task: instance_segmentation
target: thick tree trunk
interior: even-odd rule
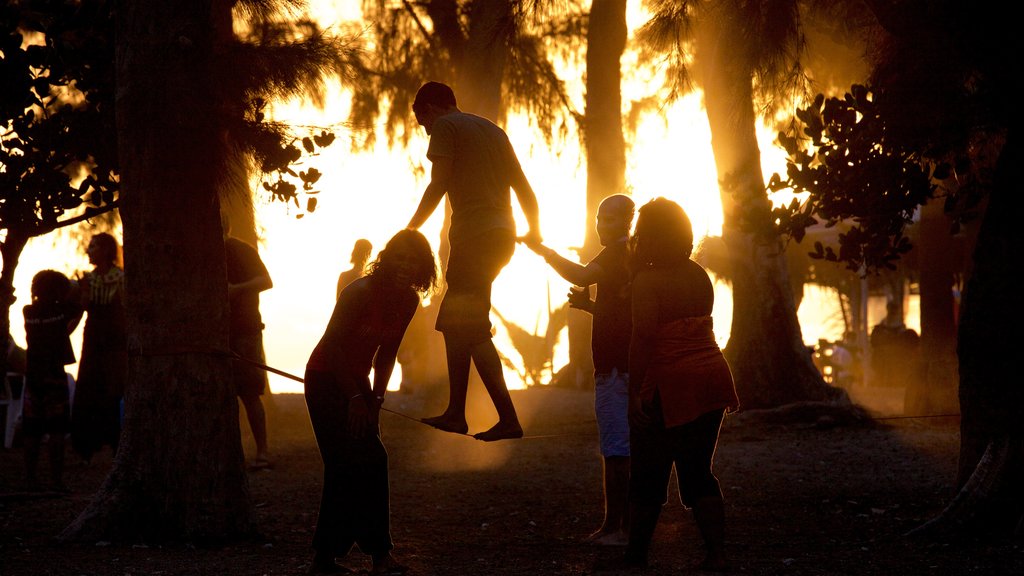
[[[760,152],[756,136],[751,71],[742,52],[739,29],[727,17],[719,21],[712,18],[702,21],[703,28],[698,39],[698,58],[724,212],[723,239],[727,245],[732,271],[733,317],[729,342],[724,352],[732,368],[740,401],[745,408],[767,408],[798,401],[823,400],[843,396],[842,391],[825,384],[802,340],[782,244],[778,236],[770,231],[770,208],[760,164]]]
[[[626,0],[595,0],[591,6],[587,35],[586,74],[586,108],[583,128],[587,167],[585,238],[580,258],[582,262],[589,262],[601,249],[595,228],[597,210],[602,200],[607,196],[625,191],[625,143],[622,129],[621,76],[621,59],[627,39]],[[592,327],[592,316],[588,313],[570,309],[568,313],[569,343],[569,366],[566,375],[576,387],[593,388]]]
[[[609,195],[625,192],[625,145],[622,126],[621,59],[627,40],[626,0],[595,0],[591,8],[587,33],[586,76],[586,106],[584,122],[584,139],[587,162],[586,222],[584,248],[581,257],[587,262],[601,250],[595,227],[597,210],[602,200]]]
[[[0,247],[0,257],[2,257],[2,272],[0,272],[0,343],[4,344],[4,353],[0,355],[0,374],[7,374],[7,363],[6,344],[10,338],[10,329],[11,325],[10,310],[16,299],[14,284],[14,277],[23,251],[28,241],[28,236],[15,229],[9,229]],[[29,299],[31,295],[26,295]]]
[[[920,364],[912,373],[912,377],[907,381],[904,414],[912,415],[955,414],[960,410],[956,394],[957,386],[956,329],[953,293],[954,273],[960,268],[961,260],[952,256],[959,253],[950,231],[950,220],[944,215],[943,202],[940,198],[931,201],[921,209],[917,247],[919,273],[921,325]]]
[[[471,6],[468,29],[468,37],[462,57],[459,62],[457,94],[460,109],[497,121],[501,112],[501,90],[509,49],[509,39],[514,30],[511,3],[507,0],[476,0]]]
[[[60,536],[67,541],[221,541],[252,534],[254,525],[240,439],[237,402],[227,357],[221,354],[228,349],[226,278],[219,218],[218,183],[226,160],[225,137],[217,114],[221,112],[208,64],[213,45],[212,17],[215,9],[211,2],[147,2],[124,2],[118,14],[118,117],[130,362],[124,430],[113,469],[91,503]]]
[[[1024,159],[1018,134],[1011,132],[1004,147],[975,246],[972,269],[963,295],[958,336],[958,352],[960,381],[961,437],[957,482],[971,505],[953,507],[940,517],[944,525],[1016,527],[1019,532],[1024,514],[1024,498],[1021,491],[1022,459],[1024,389],[1020,385],[1018,356],[1022,346],[1019,320],[1024,314],[1013,268],[1024,248],[1021,228],[1015,221],[1016,214],[1009,206],[1012,197],[1019,192],[1018,169]],[[983,475],[985,482],[971,480]],[[993,487],[989,490],[979,490],[982,486]],[[989,459],[982,457],[990,451]]]
[[[909,532],[907,536],[935,539],[956,539],[965,534],[977,537],[983,533],[996,534],[1022,533],[1024,512],[1019,494],[1020,483],[1024,478],[1022,463],[1024,459],[1024,447],[1020,437],[1013,439],[1004,436],[990,441],[959,492],[939,515]]]

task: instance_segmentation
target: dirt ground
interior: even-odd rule
[[[890,418],[853,422],[815,410],[748,411],[727,418],[715,464],[727,501],[728,537],[735,575],[1024,575],[1022,544],[930,543],[904,539],[903,534],[939,512],[952,495],[959,435],[956,418],[905,419]],[[606,567],[621,555],[621,549],[596,547],[583,541],[602,519],[599,458],[591,392],[545,387],[512,392],[528,436],[522,440],[487,443],[434,430],[414,420],[437,412],[444,406],[437,398],[399,392],[389,395],[381,431],[390,456],[393,533],[396,557],[411,567],[411,575],[468,576],[620,574]],[[71,495],[23,493],[21,455],[19,450],[0,450],[0,576],[299,575],[307,571],[320,491],[321,465],[301,395],[274,395],[269,407],[274,469],[249,473],[250,487],[263,539],[214,549],[175,546],[110,544],[58,545],[52,539],[85,505],[111,464],[107,451],[85,468],[71,464],[66,476]],[[649,569],[628,574],[689,574],[701,555],[700,540],[690,515],[671,493],[655,536]],[[872,416],[890,416],[899,406],[897,391],[871,398]],[[483,403],[470,421],[471,433],[493,423],[493,409]],[[343,563],[352,569],[368,569],[368,559],[355,550]],[[471,400],[486,403],[482,388],[473,388]],[[251,454],[252,440],[243,432],[246,452]]]

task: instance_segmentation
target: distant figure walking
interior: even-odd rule
[[[510,192],[514,190],[529,227],[526,238],[533,242],[541,242],[537,200],[505,132],[489,120],[460,110],[451,87],[437,82],[427,82],[417,92],[413,105],[415,116],[430,137],[427,155],[432,164],[431,179],[407,228],[419,229],[446,195],[451,204],[450,252],[445,275],[447,290],[441,302],[435,327],[444,336],[450,385],[449,403],[443,415],[421,419],[424,423],[445,431],[464,434],[468,431],[465,413],[471,361],[475,367],[498,413],[499,421],[492,428],[474,435],[478,440],[489,441],[522,437],[523,431],[504,379],[502,364],[492,341],[490,316],[492,283],[514,254],[516,235]]]
[[[671,471],[675,468],[681,503],[692,511],[708,552],[699,568],[706,570],[724,570],[727,566],[724,545],[724,504],[719,481],[711,469],[724,413],[738,409],[739,404],[729,366],[715,340],[711,315],[714,301],[713,287],[707,272],[690,258],[694,244],[691,222],[679,204],[659,197],[640,208],[631,246],[633,336],[630,347],[630,386],[629,409],[631,456],[629,541],[624,561],[631,566],[647,566],[649,546],[667,493]]]
[[[628,415],[629,349],[631,330],[631,303],[627,245],[635,208],[634,202],[628,196],[617,194],[605,198],[600,205],[596,219],[596,228],[603,250],[585,266],[562,257],[553,250],[539,243],[527,245],[540,255],[563,278],[582,288],[569,290],[570,307],[587,311],[593,315],[592,350],[595,373],[595,408],[599,434],[600,452],[603,458],[604,521],[600,529],[590,536],[591,541],[601,545],[625,545],[627,541],[627,504],[630,460]],[[586,288],[595,283],[597,291],[595,302],[590,300]]]
[[[360,238],[354,243],[350,258],[352,268],[339,274],[336,292],[336,298],[338,298],[345,287],[355,280],[364,276],[366,265],[370,258],[372,250],[372,243],[368,240],[364,238]]]
[[[262,333],[264,326],[260,312],[260,293],[273,287],[271,277],[256,248],[246,242],[232,236],[229,218],[222,212],[222,223],[224,238],[230,312],[230,348],[234,353],[249,361],[233,360],[233,376],[237,394],[243,405],[256,447],[256,457],[247,465],[253,470],[271,468],[265,410],[261,399],[268,386],[266,372],[252,363],[265,364],[265,354]]]
[[[85,315],[81,353],[72,409],[72,446],[84,463],[90,462],[93,455],[107,445],[116,453],[119,443],[121,424],[122,402],[128,369],[127,346],[127,330],[124,300],[124,271],[120,264],[120,246],[116,239],[108,233],[99,233],[92,236],[86,252],[93,270],[84,274],[78,282],[81,305]]]
[[[34,275],[31,286],[32,302],[24,307],[26,342],[26,386],[24,391],[22,413],[22,426],[27,490],[39,490],[36,475],[43,437],[47,437],[52,490],[66,491],[63,476],[66,436],[69,430],[70,404],[68,382],[65,366],[74,363],[75,357],[69,336],[73,332],[81,318],[81,311],[77,304],[71,301],[71,281],[63,274],[53,270],[44,270]]]
[[[372,557],[372,575],[398,575],[407,570],[390,555],[393,545],[390,530],[388,455],[379,435],[379,414],[404,333],[420,303],[419,295],[433,290],[437,277],[435,258],[428,241],[418,231],[402,230],[393,237],[369,268],[368,274],[349,285],[338,299],[326,330],[308,360],[305,373],[305,398],[314,433],[324,464],[323,488],[313,545],[315,552],[310,573],[315,574],[339,574],[348,570],[336,564],[336,558],[346,556],[354,544]]]

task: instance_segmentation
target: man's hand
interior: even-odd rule
[[[547,249],[543,249],[542,242],[542,237],[538,231],[531,228],[526,234],[517,238],[517,242],[523,243],[528,247],[537,252],[543,256],[547,251]],[[544,251],[540,253],[536,247],[540,247]]]
[[[349,434],[356,439],[362,438],[373,431],[378,421],[380,404],[375,398],[371,398],[369,402],[363,395],[359,395],[349,400],[347,421]]]
[[[591,311],[592,307],[592,302],[589,297],[589,291],[587,288],[575,287],[570,287],[568,295],[568,301],[571,308],[587,311]]]
[[[541,243],[537,241],[533,238],[528,236],[517,237],[516,241],[523,244],[532,251],[545,258],[552,249],[546,247]]]

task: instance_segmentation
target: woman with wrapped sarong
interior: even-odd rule
[[[707,272],[690,258],[693,247],[693,233],[689,218],[678,204],[660,197],[641,207],[631,245],[633,331],[630,350],[630,386],[629,409],[631,457],[629,542],[624,560],[630,566],[647,566],[649,546],[667,493],[671,471],[675,467],[680,500],[693,514],[708,551],[699,568],[703,570],[723,570],[727,567],[724,549],[724,504],[719,482],[711,468],[724,415],[739,408],[730,368],[715,340],[711,315],[714,301],[713,287]]]

